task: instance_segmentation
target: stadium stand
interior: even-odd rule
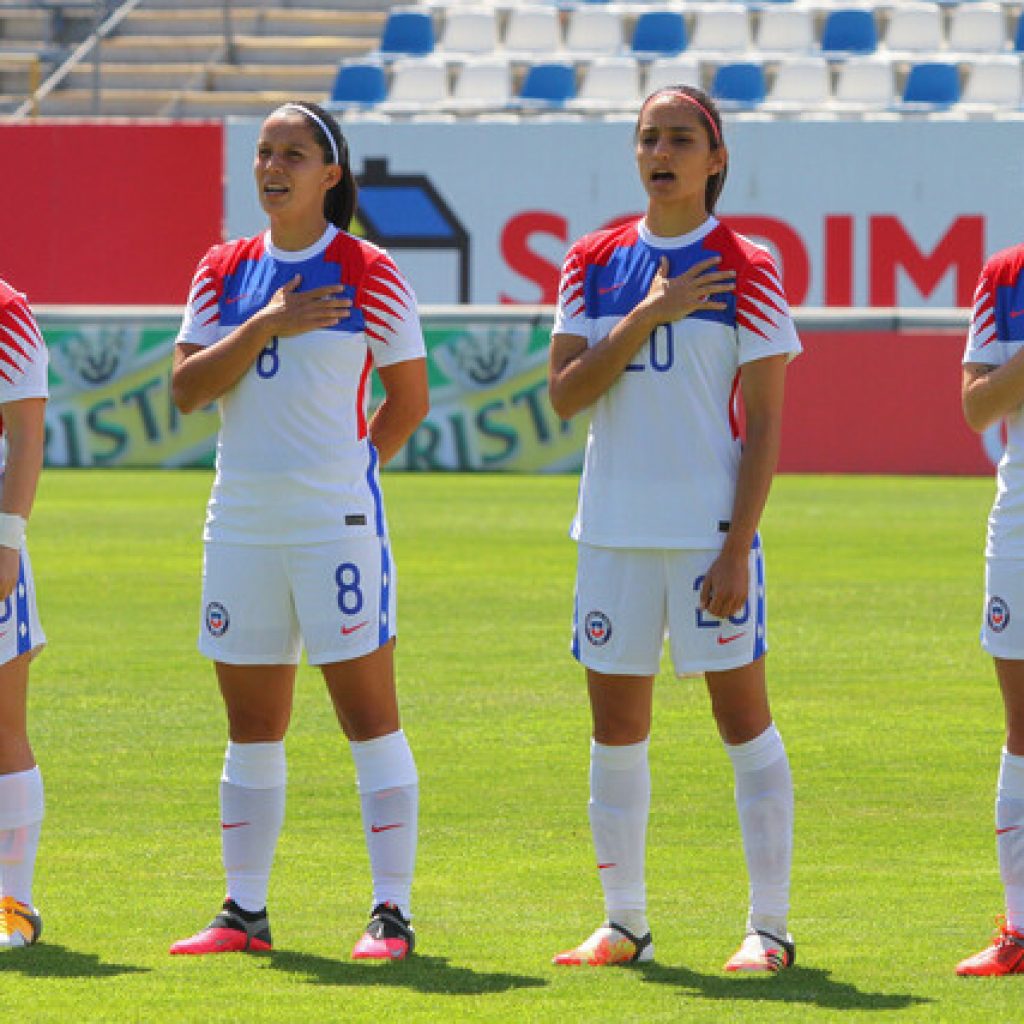
[[[260,114],[287,97],[324,100],[349,117],[410,118],[629,114],[650,90],[672,82],[693,82],[719,95],[731,116],[949,116],[987,117],[1021,113],[1024,46],[1024,0],[526,0],[425,0],[397,7],[380,0],[281,0],[285,7],[266,0],[145,0],[108,0],[102,24],[91,0],[0,0],[0,113],[29,113],[25,97],[35,84],[44,83],[32,112],[47,114],[213,116],[231,113]],[[936,73],[958,84],[953,100],[915,99],[920,89],[937,88]],[[943,73],[914,69],[945,64]],[[98,28],[101,43],[89,43]]]

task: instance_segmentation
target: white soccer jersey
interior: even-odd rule
[[[386,526],[379,484],[377,452],[368,439],[367,412],[370,369],[424,357],[425,351],[415,296],[386,251],[331,227],[318,242],[303,252],[282,251],[273,245],[268,234],[216,246],[205,255],[196,272],[177,343],[207,346],[217,343],[265,306],[274,293],[297,274],[301,275],[300,291],[340,283],[354,303],[349,317],[328,328],[271,341],[238,383],[218,401],[222,424],[217,444],[216,477],[208,509],[205,539],[238,543],[312,543],[356,535],[385,535]]]
[[[0,405],[23,399],[48,397],[48,352],[41,332],[30,310],[25,296],[0,279]],[[6,443],[0,446],[0,474],[5,464]]]
[[[987,261],[981,272],[975,294],[973,312],[963,362],[999,366],[1003,365],[1024,346],[1024,245],[1001,251]],[[997,495],[989,518],[986,555],[1005,558],[1024,558],[1024,407],[1019,407],[1006,418],[1007,443],[997,471]]]
[[[802,351],[771,254],[710,217],[698,230],[678,238],[652,236],[643,220],[585,236],[570,249],[563,266],[554,333],[582,336],[593,347],[645,297],[662,256],[668,256],[671,277],[714,255],[721,255],[717,269],[736,271],[736,291],[719,297],[727,304],[723,311],[699,311],[676,322],[659,326],[615,383],[593,406],[573,538],[593,545],[614,547],[719,548],[730,523],[741,448],[737,417],[738,369],[747,362],[780,354],[792,356]]]

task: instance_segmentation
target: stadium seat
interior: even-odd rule
[[[386,100],[378,106],[381,111],[389,113],[422,111],[441,108],[449,95],[447,66],[443,61],[435,59],[405,58],[395,60],[391,67],[391,79]]]
[[[903,2],[893,5],[888,14],[888,21],[884,39],[885,47],[893,53],[920,54],[935,54],[943,47],[942,12],[935,3],[913,2]]]
[[[830,71],[828,63],[824,58],[816,56],[793,57],[780,63],[764,104],[766,109],[787,110],[805,110],[825,107],[831,98]]]
[[[569,109],[596,112],[608,110],[637,110],[641,102],[639,66],[632,56],[611,56],[594,59],[584,71],[577,97],[567,104]]]
[[[1006,24],[1002,6],[996,3],[973,2],[959,4],[950,11],[948,42],[949,49],[954,52],[963,53],[997,54],[1006,49]]]
[[[877,30],[873,10],[858,8],[845,8],[828,11],[822,28],[821,49],[825,52],[870,54],[877,50],[878,43]]]
[[[444,50],[447,55],[481,55],[494,53],[498,45],[497,15],[494,9],[485,7],[473,8],[466,7],[449,10],[446,15],[444,29],[439,48]]]
[[[878,110],[890,108],[895,100],[894,78],[892,65],[888,59],[875,56],[852,56],[838,66],[833,103],[841,109],[868,110]]]
[[[674,56],[687,48],[687,33],[685,20],[680,12],[667,10],[649,10],[641,12],[636,21],[631,46],[633,53],[638,56]]]
[[[559,62],[543,62],[529,66],[527,70],[518,95],[524,106],[560,106],[576,96],[576,80],[575,69],[572,64]]]
[[[512,7],[509,11],[504,40],[504,49],[510,54],[518,54],[527,57],[542,57],[561,50],[561,39],[558,16],[558,11],[553,7],[531,4]]]
[[[565,43],[566,50],[575,55],[608,55],[620,53],[623,45],[623,31],[622,20],[617,10],[599,6],[588,6],[570,11]]]
[[[652,61],[648,69],[646,81],[642,89],[647,96],[660,89],[675,85],[686,85],[699,86],[701,82],[700,66],[696,56],[682,56],[673,58],[658,58]]]
[[[959,71],[957,65],[952,63],[935,61],[918,63],[911,67],[904,87],[902,99],[904,104],[922,104],[932,106],[947,106],[956,103],[960,98],[960,91]]]
[[[766,96],[766,85],[763,67],[758,63],[746,61],[720,65],[715,71],[711,86],[711,94],[720,107],[727,109],[739,109],[753,107],[763,102]]]
[[[701,8],[697,12],[691,43],[691,49],[704,53],[745,54],[751,49],[753,44],[747,7],[742,4],[726,2]]]
[[[1024,99],[1024,90],[1022,86],[1022,70],[1019,58],[1011,54],[996,54],[979,58],[970,65],[961,98],[961,104],[964,108],[1005,109],[1017,109]]]
[[[489,110],[500,110],[508,106],[512,98],[512,74],[509,62],[499,56],[489,56],[467,61],[462,65],[454,84],[449,105],[452,109],[462,112]]]
[[[435,41],[433,23],[430,13],[424,10],[404,9],[390,12],[383,28],[379,49],[381,56],[389,59],[404,56],[424,56],[434,51]]]
[[[387,83],[384,70],[379,64],[358,63],[339,66],[331,91],[330,99],[331,105],[376,105],[387,98]]]
[[[816,41],[812,9],[804,6],[784,6],[780,5],[763,8],[760,12],[757,36],[757,49],[762,57],[770,53],[791,54],[810,54],[816,47]]]
[[[1018,19],[1014,42],[1014,49],[1018,52],[1024,52],[1024,12],[1022,12]]]

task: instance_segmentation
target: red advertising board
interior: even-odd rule
[[[960,400],[960,367],[965,339],[963,331],[801,331],[805,352],[791,364],[787,377],[781,471],[917,474],[992,474],[993,466],[981,438],[964,424]]]
[[[219,123],[60,123],[9,124],[0,127],[0,145],[5,156],[3,178],[5,189],[4,231],[0,232],[0,274],[36,304],[179,304],[185,300],[194,267],[207,247],[221,240],[223,215],[223,129]]]

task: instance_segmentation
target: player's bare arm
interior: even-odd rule
[[[658,325],[679,320],[698,310],[722,310],[726,304],[715,296],[735,290],[734,272],[712,270],[721,257],[715,256],[696,264],[675,279],[668,276],[668,259],[663,256],[645,298],[612,328],[611,332],[595,346],[588,348],[585,338],[574,335],[554,335],[551,345],[549,363],[549,395],[553,409],[563,419],[568,419],[591,405],[612,386]]]
[[[384,389],[385,398],[374,414],[369,425],[369,436],[380,457],[382,466],[391,460],[407,441],[429,410],[429,390],[426,359],[420,358],[376,368]]]
[[[7,444],[7,463],[5,468],[1,512],[29,519],[43,462],[45,437],[44,398],[32,398],[5,403],[0,409],[2,415]],[[19,575],[20,552],[15,548],[0,546],[0,601],[6,599],[14,589]]]
[[[298,292],[301,278],[297,275],[275,292],[265,307],[216,344],[206,347],[179,343],[175,349],[172,375],[172,393],[176,406],[184,413],[189,413],[212,402],[234,387],[273,337],[290,337],[334,326],[349,315],[352,301],[341,297],[342,285],[330,285]]]
[[[970,428],[980,433],[996,422],[1018,409],[1024,401],[1024,348],[1001,366],[978,363],[964,363],[962,374],[962,403],[965,420]]]
[[[740,384],[746,415],[746,438],[740,461],[730,528],[719,556],[708,571],[701,590],[701,603],[711,616],[722,618],[737,614],[746,602],[749,576],[748,558],[768,497],[780,451],[784,386],[787,355],[778,355],[745,363],[741,371]]]

